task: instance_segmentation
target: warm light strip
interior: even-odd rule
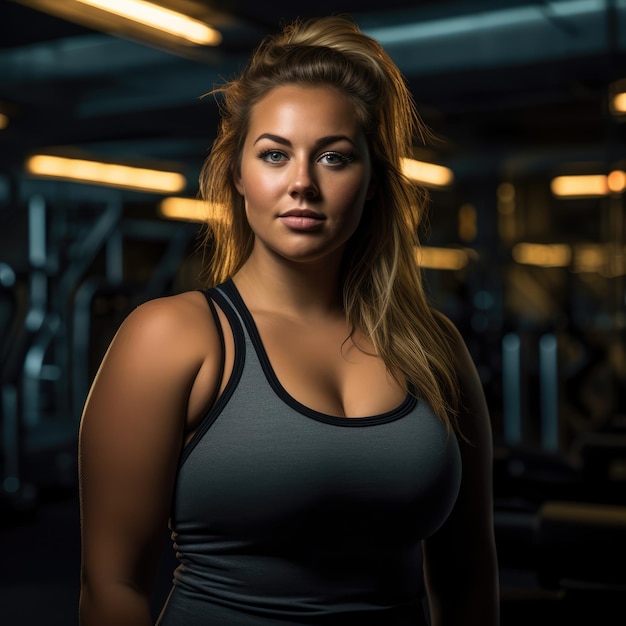
[[[465,250],[459,249],[426,246],[416,248],[416,259],[419,266],[426,269],[451,270],[460,270],[468,264],[468,255]]]
[[[615,95],[612,102],[612,107],[615,112],[622,113],[626,113],[626,92],[622,92]]]
[[[158,211],[161,216],[168,219],[192,221],[204,222],[208,219],[207,203],[203,201],[190,198],[173,197],[169,197],[162,200],[159,204]]]
[[[607,177],[607,185],[609,190],[614,193],[620,193],[626,190],[626,173],[619,170],[615,170],[610,173]]]
[[[210,222],[223,221],[226,217],[226,212],[223,205],[212,205],[202,200],[184,197],[169,197],[162,200],[159,204],[157,209],[159,214],[163,217],[167,219],[202,222]]]
[[[580,176],[562,176],[554,178],[551,183],[551,188],[553,195],[561,197],[577,197],[606,196],[609,192],[609,188],[606,175],[582,175]]]
[[[198,44],[215,46],[221,44],[221,33],[204,23],[178,12],[170,10],[143,0],[76,0],[76,1],[143,24]]]
[[[0,130],[1,130],[7,127],[9,123],[9,119],[7,115],[0,113]]]
[[[451,185],[454,179],[453,173],[449,168],[434,164],[407,158],[402,158],[402,172],[410,179],[428,186],[441,187]]]
[[[186,185],[186,178],[181,174],[176,172],[156,170],[123,165],[46,155],[36,155],[29,158],[26,163],[26,168],[29,173],[38,176],[43,176],[133,189],[166,193],[175,193],[181,191]]]
[[[512,248],[512,256],[515,262],[522,264],[544,267],[565,267],[569,265],[572,257],[571,247],[566,244],[547,244],[525,243],[519,243]]]
[[[576,273],[600,273],[606,266],[609,252],[608,246],[600,244],[580,244],[575,247],[572,263],[572,271]]]

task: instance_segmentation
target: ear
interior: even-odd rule
[[[245,189],[239,168],[235,168],[237,169],[233,173],[233,181],[236,188],[240,195],[245,196]]]

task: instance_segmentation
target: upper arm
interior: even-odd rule
[[[474,607],[476,611],[484,611],[482,619],[477,615],[477,624],[496,624],[498,595],[497,566],[493,522],[493,483],[492,479],[493,457],[492,429],[486,400],[478,373],[467,348],[458,330],[449,321],[445,320],[446,332],[451,338],[459,389],[458,428],[463,471],[460,489],[455,505],[447,521],[433,536],[424,542],[426,574],[430,592],[437,598],[456,597],[456,603],[462,611],[463,602],[459,599],[468,591],[476,595],[471,602],[484,605]],[[449,623],[473,623],[466,617],[466,621]]]
[[[178,459],[182,445],[190,390],[202,363],[202,353],[198,349],[187,314],[188,302],[169,298],[148,303],[135,310],[124,322],[110,346],[97,374],[86,402],[81,423],[79,446],[80,487],[84,577],[92,583],[115,583],[126,584],[144,593],[148,592],[167,524]]]

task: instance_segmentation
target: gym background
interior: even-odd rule
[[[149,299],[199,286],[198,233],[205,208],[196,202],[198,172],[213,139],[217,121],[215,101],[201,97],[215,84],[236,74],[260,38],[291,18],[346,12],[385,46],[406,76],[423,119],[434,131],[434,139],[407,157],[407,173],[429,189],[428,226],[421,235],[424,247],[415,260],[422,266],[431,300],[460,327],[479,369],[493,421],[495,518],[501,577],[502,624],[625,624],[626,576],[626,237],[624,202],[626,186],[626,0],[444,0],[326,0],[261,3],[250,0],[153,0],[154,7],[171,11],[160,28],[124,14],[135,1],[3,0],[0,5],[0,610],[5,625],[76,624],[80,549],[76,487],[76,439],[81,410],[96,368],[117,327],[132,308]],[[181,32],[164,32],[181,21]]]

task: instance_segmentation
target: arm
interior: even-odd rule
[[[217,334],[204,331],[209,340],[201,351],[203,333],[197,322],[208,324],[206,304],[199,301],[200,294],[184,294],[150,302],[136,309],[121,326],[101,365],[85,405],[79,440],[79,468],[82,544],[80,622],[82,626],[147,626],[152,623],[149,603],[152,584],[167,526],[178,459],[182,447],[191,391],[200,370],[206,371],[206,352],[217,354]]]
[[[459,438],[463,467],[462,483],[454,509],[445,524],[430,538],[424,541],[425,573],[433,626],[496,626],[499,622],[499,594],[498,571],[493,522],[492,459],[492,437],[490,419],[481,383],[472,360],[459,332],[449,321],[445,320],[446,334],[451,335],[460,390],[459,427],[462,434]]]

